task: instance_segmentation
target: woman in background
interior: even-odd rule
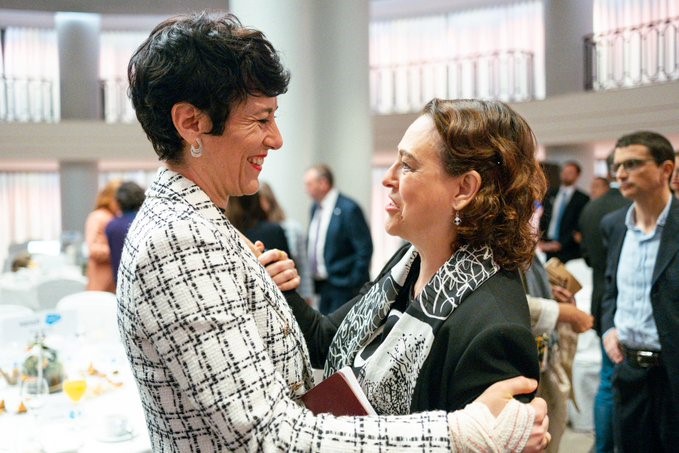
[[[113,180],[108,182],[102,190],[97,194],[95,209],[88,215],[85,225],[85,239],[88,250],[88,258],[86,274],[88,281],[86,290],[115,292],[115,282],[111,264],[111,255],[108,240],[104,230],[109,222],[120,214],[115,195],[122,182],[118,180]]]
[[[267,214],[262,208],[259,192],[254,194],[237,197],[232,197],[226,208],[226,213],[227,217],[234,227],[242,233],[247,238],[254,243],[258,241],[262,242],[265,249],[277,249],[283,251],[289,256],[291,255],[287,239],[284,231],[281,225],[268,220]]]

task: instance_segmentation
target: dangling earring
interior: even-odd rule
[[[202,156],[203,150],[202,143],[200,139],[201,138],[196,138],[197,146],[198,147],[194,147],[192,144],[190,148],[191,155],[195,158]]]
[[[461,218],[458,211],[457,213],[456,211],[454,219],[454,223],[456,226],[460,226],[462,222]]]

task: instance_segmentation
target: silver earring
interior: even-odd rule
[[[202,143],[200,139],[201,138],[196,138],[197,146],[198,147],[194,147],[192,144],[190,148],[191,155],[195,158],[202,156],[203,150]]]
[[[460,226],[462,222],[461,217],[460,217],[458,212],[456,212],[454,219],[454,223],[456,226]]]

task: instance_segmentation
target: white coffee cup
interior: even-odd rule
[[[128,417],[123,414],[108,414],[103,416],[99,424],[99,437],[110,439],[114,439],[129,436],[132,432],[132,428]]]

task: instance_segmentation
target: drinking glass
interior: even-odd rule
[[[72,403],[72,408],[69,414],[69,418],[76,420],[80,415],[78,404],[84,395],[87,389],[87,381],[84,372],[79,370],[71,370],[66,372],[62,385],[64,394],[69,398]]]
[[[49,393],[49,386],[47,382],[44,378],[36,376],[28,376],[24,375],[22,379],[20,392],[22,400],[24,403],[27,409],[37,417],[40,408],[44,405],[45,399]]]

